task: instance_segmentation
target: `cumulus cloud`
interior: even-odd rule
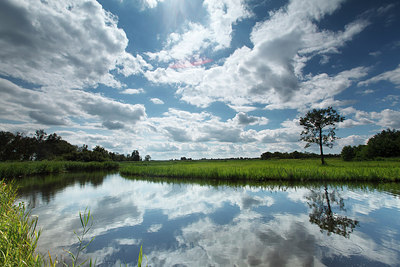
[[[400,129],[400,112],[396,110],[389,109],[385,109],[379,112],[369,112],[358,110],[352,107],[348,107],[341,110],[342,114],[346,115],[347,119],[339,124],[340,127],[350,127],[363,125],[370,124],[375,124],[384,128],[389,128]]]
[[[383,128],[391,128],[400,129],[400,111],[394,110],[386,109],[379,112],[371,112],[371,118],[378,121],[375,123]]]
[[[268,124],[268,120],[267,118],[263,118],[252,116],[250,116],[243,112],[239,112],[234,118],[233,121],[238,124],[241,125],[256,125],[254,124],[264,125]]]
[[[285,108],[286,103],[292,107],[297,108],[303,103],[308,105],[330,99],[345,89],[353,82],[366,75],[367,68],[355,68],[332,76],[324,73],[315,76],[302,74],[302,71],[307,62],[317,55],[322,56],[340,52],[339,48],[368,26],[368,20],[356,20],[346,25],[342,31],[335,32],[318,28],[316,22],[338,9],[343,1],[340,0],[325,2],[311,0],[307,1],[300,1],[294,0],[284,7],[270,14],[269,20],[257,23],[251,32],[250,39],[254,46],[250,48],[245,46],[237,49],[220,65],[213,66],[207,69],[203,68],[177,70],[159,68],[153,71],[147,71],[145,75],[151,81],[157,83],[182,83],[177,93],[185,101],[194,105],[204,107],[215,101],[222,101],[234,107],[247,106],[256,103],[266,104],[270,108]],[[333,88],[327,86],[328,82],[334,82]],[[302,97],[301,101],[297,100],[298,95]],[[194,75],[189,71],[197,73]]]
[[[264,125],[268,123],[268,119],[264,117],[250,116],[242,112],[237,114],[234,118],[223,121],[218,117],[206,112],[198,113],[193,113],[181,110],[170,108],[169,111],[163,114],[165,116],[158,118],[150,118],[149,120],[153,123],[155,128],[164,130],[167,135],[172,140],[179,142],[222,142],[245,143],[253,142],[257,141],[257,132],[253,130],[244,130],[245,127],[251,125]]]
[[[164,101],[160,100],[162,99],[156,98],[151,98],[150,101],[154,104],[160,105],[164,104]]]
[[[201,52],[208,48],[211,48],[217,50],[229,47],[231,42],[233,29],[232,30],[232,25],[241,20],[251,15],[246,9],[244,1],[240,0],[207,0],[202,3],[208,14],[208,22],[204,25],[199,23],[189,22],[181,32],[172,32],[167,39],[164,49],[158,52],[147,52],[146,54],[150,59],[164,62],[168,62],[172,60],[179,61],[184,61],[192,58],[193,57],[198,57]]]
[[[124,89],[122,92],[121,90],[121,94],[126,94],[131,95],[144,93],[145,92],[143,88],[138,88],[140,89]]]
[[[8,80],[0,78],[0,92],[2,92],[2,97],[0,100],[0,104],[8,109],[2,109],[0,114],[2,118],[28,123],[33,119],[38,123],[45,125],[73,125],[73,119],[80,119],[87,120],[92,119],[101,121],[103,126],[109,129],[119,129],[123,128],[123,124],[133,125],[146,117],[145,106],[138,104],[135,105],[122,103],[99,94],[95,94],[78,90],[73,90],[67,89],[59,90],[55,88],[44,88],[33,90],[24,88],[16,85]]]
[[[104,9],[98,2],[93,0],[86,1],[80,0],[63,2],[43,1],[36,0],[30,1],[10,1],[6,0],[0,2],[0,44],[2,48],[0,52],[0,74],[21,79],[30,83],[45,86],[53,86],[69,88],[81,88],[91,86],[96,86],[99,82],[111,87],[121,87],[122,85],[109,71],[115,70],[124,75],[131,75],[141,72],[143,68],[150,67],[140,56],[136,57],[124,51],[128,44],[128,40],[124,31],[117,26],[118,18]]]

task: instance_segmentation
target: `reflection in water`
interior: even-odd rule
[[[344,236],[345,237],[349,237],[350,233],[352,233],[355,227],[359,225],[359,223],[357,220],[353,220],[345,216],[338,215],[332,211],[333,205],[337,205],[340,211],[345,211],[344,204],[344,200],[336,190],[334,190],[330,193],[328,193],[328,189],[326,185],[323,192],[318,191],[314,190],[310,190],[310,194],[305,198],[307,198],[309,207],[312,208],[312,212],[309,214],[310,222],[319,226],[321,230],[321,232],[326,231],[329,236],[332,233]]]
[[[18,181],[18,190],[20,195],[25,196],[25,195],[30,197],[29,202],[32,208],[36,207],[37,197],[39,194],[45,203],[49,203],[54,197],[57,193],[72,185],[77,184],[84,186],[89,183],[95,187],[102,185],[104,179],[107,174],[106,172],[82,172],[80,173],[68,173],[54,174],[43,176],[34,176],[23,179]]]
[[[358,189],[353,186],[294,185],[269,184],[245,186],[237,184],[233,186],[214,181],[212,185],[191,183],[157,183],[144,180],[129,180],[117,175],[95,175],[92,181],[86,173],[86,177],[52,178],[43,178],[38,185],[30,184],[22,188],[24,201],[30,201],[37,195],[32,213],[39,216],[39,225],[43,230],[38,247],[43,254],[49,251],[53,255],[65,256],[64,250],[74,249],[77,244],[73,231],[80,228],[78,213],[88,207],[94,217],[94,226],[87,238],[95,237],[85,255],[97,260],[98,266],[135,266],[141,243],[151,266],[291,266],[374,265],[396,265],[400,260],[400,203],[394,196],[365,187]]]

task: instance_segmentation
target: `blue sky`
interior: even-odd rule
[[[0,1],[0,130],[31,134],[37,129],[43,129],[49,133],[56,132],[73,144],[100,145],[111,151],[127,154],[137,148],[142,156],[149,154],[153,159],[194,158],[255,157],[266,151],[304,151],[304,143],[299,141],[301,129],[297,121],[310,109],[332,106],[347,119],[339,125],[337,134],[340,138],[328,153],[339,153],[344,145],[364,144],[371,136],[386,128],[400,129],[400,18],[400,3],[396,1],[326,0],[259,1],[225,0],[106,0],[102,1],[86,0],[51,1],[27,0]],[[315,146],[306,151],[317,151]]]

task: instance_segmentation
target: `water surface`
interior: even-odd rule
[[[83,175],[71,174],[26,180],[22,182],[22,200],[31,205],[33,214],[39,217],[39,227],[43,230],[39,243],[39,251],[68,259],[65,250],[76,251],[77,241],[74,230],[80,231],[79,212],[89,208],[94,218],[94,224],[86,239],[96,236],[83,257],[95,258],[99,266],[118,266],[122,263],[135,267],[141,243],[150,266],[348,266],[400,266],[400,203],[398,190],[382,190],[377,188],[394,188],[398,185],[373,186],[369,185],[327,185],[321,184],[286,186],[271,184],[244,186],[221,185],[217,186],[183,183],[164,183],[123,178],[118,174],[91,173]]]

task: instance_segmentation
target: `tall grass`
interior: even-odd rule
[[[44,263],[42,257],[35,252],[40,233],[36,231],[37,218],[31,218],[29,213],[23,204],[14,205],[17,195],[15,186],[12,184],[7,184],[1,181],[0,188],[0,266],[42,266]]]
[[[165,177],[205,179],[246,180],[264,181],[271,180],[323,181],[400,181],[400,161],[396,160],[390,161],[346,162],[336,159],[332,159],[328,161],[328,165],[321,165],[318,159],[299,160],[291,159],[289,160],[238,160],[216,161],[176,161],[154,162],[125,163],[121,164],[120,173],[124,175],[130,175],[154,177]]]
[[[16,178],[26,176],[44,174],[59,173],[71,171],[84,171],[107,170],[115,170],[119,168],[119,164],[115,162],[84,162],[62,161],[39,161],[37,162],[0,162],[0,177],[11,178]]]

